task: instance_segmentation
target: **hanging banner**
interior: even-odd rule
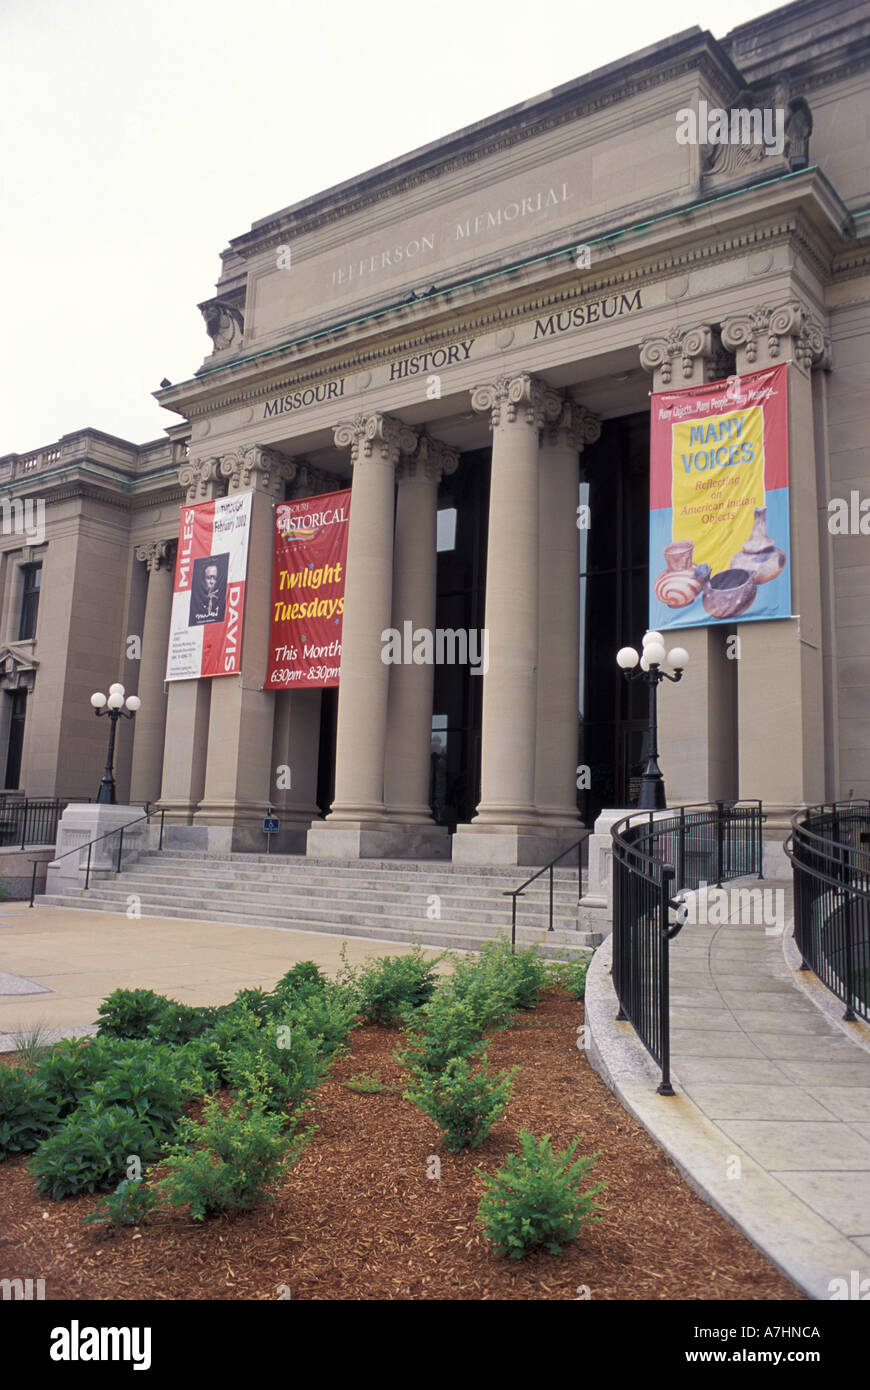
[[[325,688],[339,685],[348,531],[351,493],[349,489],[281,504],[275,508],[274,549],[269,665],[264,690]]]
[[[784,618],[791,616],[789,552],[789,486],[787,364],[739,377],[651,396],[649,627],[654,630]]]
[[[252,493],[248,492],[182,508],[175,576],[166,677],[166,681],[235,674],[239,672],[244,609]]]

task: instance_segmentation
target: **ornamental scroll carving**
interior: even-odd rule
[[[586,406],[566,396],[562,401],[562,407],[558,419],[546,425],[544,431],[544,438],[554,445],[563,442],[579,452],[583,452],[586,446],[597,442],[600,437],[602,428],[600,420]]]
[[[220,461],[217,457],[188,459],[178,470],[179,485],[185,489],[185,501],[189,506],[204,500],[209,500],[214,494],[214,486],[220,481]]]
[[[418,443],[418,433],[396,418],[378,413],[367,415],[360,414],[350,421],[339,423],[334,430],[334,440],[337,447],[350,448],[352,467],[365,458],[390,464],[395,468],[401,454],[412,454]]]
[[[662,384],[666,386],[671,383],[675,363],[679,361],[683,378],[688,380],[694,376],[696,358],[712,361],[714,355],[713,334],[711,325],[704,324],[688,329],[672,328],[667,335],[642,339],[640,346],[640,360],[642,368],[651,373],[660,369]]]
[[[563,402],[561,394],[538,379],[527,373],[520,373],[514,376],[503,376],[474,388],[471,393],[471,408],[478,413],[489,413],[491,429],[519,421],[539,429],[559,418]]]
[[[424,432],[420,436],[414,453],[410,455],[403,455],[397,467],[397,479],[422,477],[437,484],[443,476],[447,476],[455,472],[459,461],[459,452]]]
[[[151,573],[161,570],[173,571],[177,544],[176,540],[162,540],[135,546],[135,558],[146,565],[146,569]]]
[[[775,360],[781,357],[783,339],[791,339],[794,359],[804,372],[809,372],[814,367],[829,367],[831,362],[830,345],[819,322],[808,313],[797,300],[790,300],[779,306],[759,306],[749,312],[728,317],[722,324],[722,342],[731,351],[744,350],[747,363],[754,364],[758,358],[759,344],[764,343],[768,358]]]
[[[246,491],[252,488],[275,498],[283,494],[284,484],[295,476],[296,470],[295,462],[271,449],[258,445],[252,445],[222,456],[220,460],[220,471],[222,476],[229,479],[229,492]]]

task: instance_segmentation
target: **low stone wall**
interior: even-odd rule
[[[36,893],[45,892],[46,866],[54,857],[54,845],[51,846],[27,846],[23,851],[20,847],[0,848],[0,881],[6,889],[7,897],[13,900],[30,900],[33,866],[30,860],[37,860]]]

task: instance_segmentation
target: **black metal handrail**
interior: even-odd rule
[[[858,1016],[870,1021],[870,801],[853,801],[821,804],[795,813],[784,847],[793,869],[795,906],[794,940],[802,956],[802,970],[813,970],[824,985],[845,1004],[844,1021],[853,1021]]]
[[[132,826],[151,819],[152,812],[148,808],[150,803],[144,803],[146,807],[145,814],[98,836],[85,844],[78,845],[49,861],[30,859],[33,866],[29,907],[34,907],[36,874],[39,863],[45,862],[48,868],[70,855],[88,849],[88,857],[84,890],[88,890],[93,846],[103,840],[115,835],[120,835],[116,871],[120,873],[122,860],[124,832]],[[160,830],[158,850],[162,850],[163,844],[165,808],[160,807]]]
[[[523,890],[549,870],[549,903],[548,932],[553,932],[554,882],[554,867],[562,858],[576,850],[578,851],[578,903],[582,894],[582,855],[579,848],[587,837],[586,835],[577,842],[564,850],[526,880],[515,890],[503,890],[502,896],[510,896],[512,900],[511,943],[512,954],[516,952],[516,922],[517,898],[523,894]]]
[[[0,797],[0,842],[6,849],[19,844],[22,851],[29,845],[42,844],[53,844],[56,838],[58,820],[69,802],[55,797],[28,798],[15,795]]]
[[[617,1018],[630,1021],[640,1039],[663,1073],[658,1093],[669,1096],[674,1094],[670,1079],[669,943],[682,927],[684,921],[670,922],[669,911],[684,906],[674,893],[753,874],[763,877],[763,809],[761,801],[719,801],[676,808],[672,816],[656,812],[633,812],[614,824],[611,830],[613,853],[613,954],[612,977],[619,1005]]]

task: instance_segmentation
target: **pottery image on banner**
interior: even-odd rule
[[[705,582],[702,603],[705,610],[714,618],[723,619],[733,618],[745,612],[754,602],[757,592],[756,578],[746,569],[730,568],[714,575]]]
[[[767,506],[754,509],[754,519],[752,531],[741,551],[734,555],[731,561],[731,569],[739,569],[747,571],[753,575],[757,584],[766,583],[776,578],[782,571],[786,562],[785,552],[774,544],[768,534],[766,525]]]
[[[696,599],[710,573],[709,567],[704,565],[697,566],[693,565],[693,541],[680,541],[671,543],[663,548],[667,569],[658,575],[653,586],[653,592],[658,601],[671,608],[685,608]]]

